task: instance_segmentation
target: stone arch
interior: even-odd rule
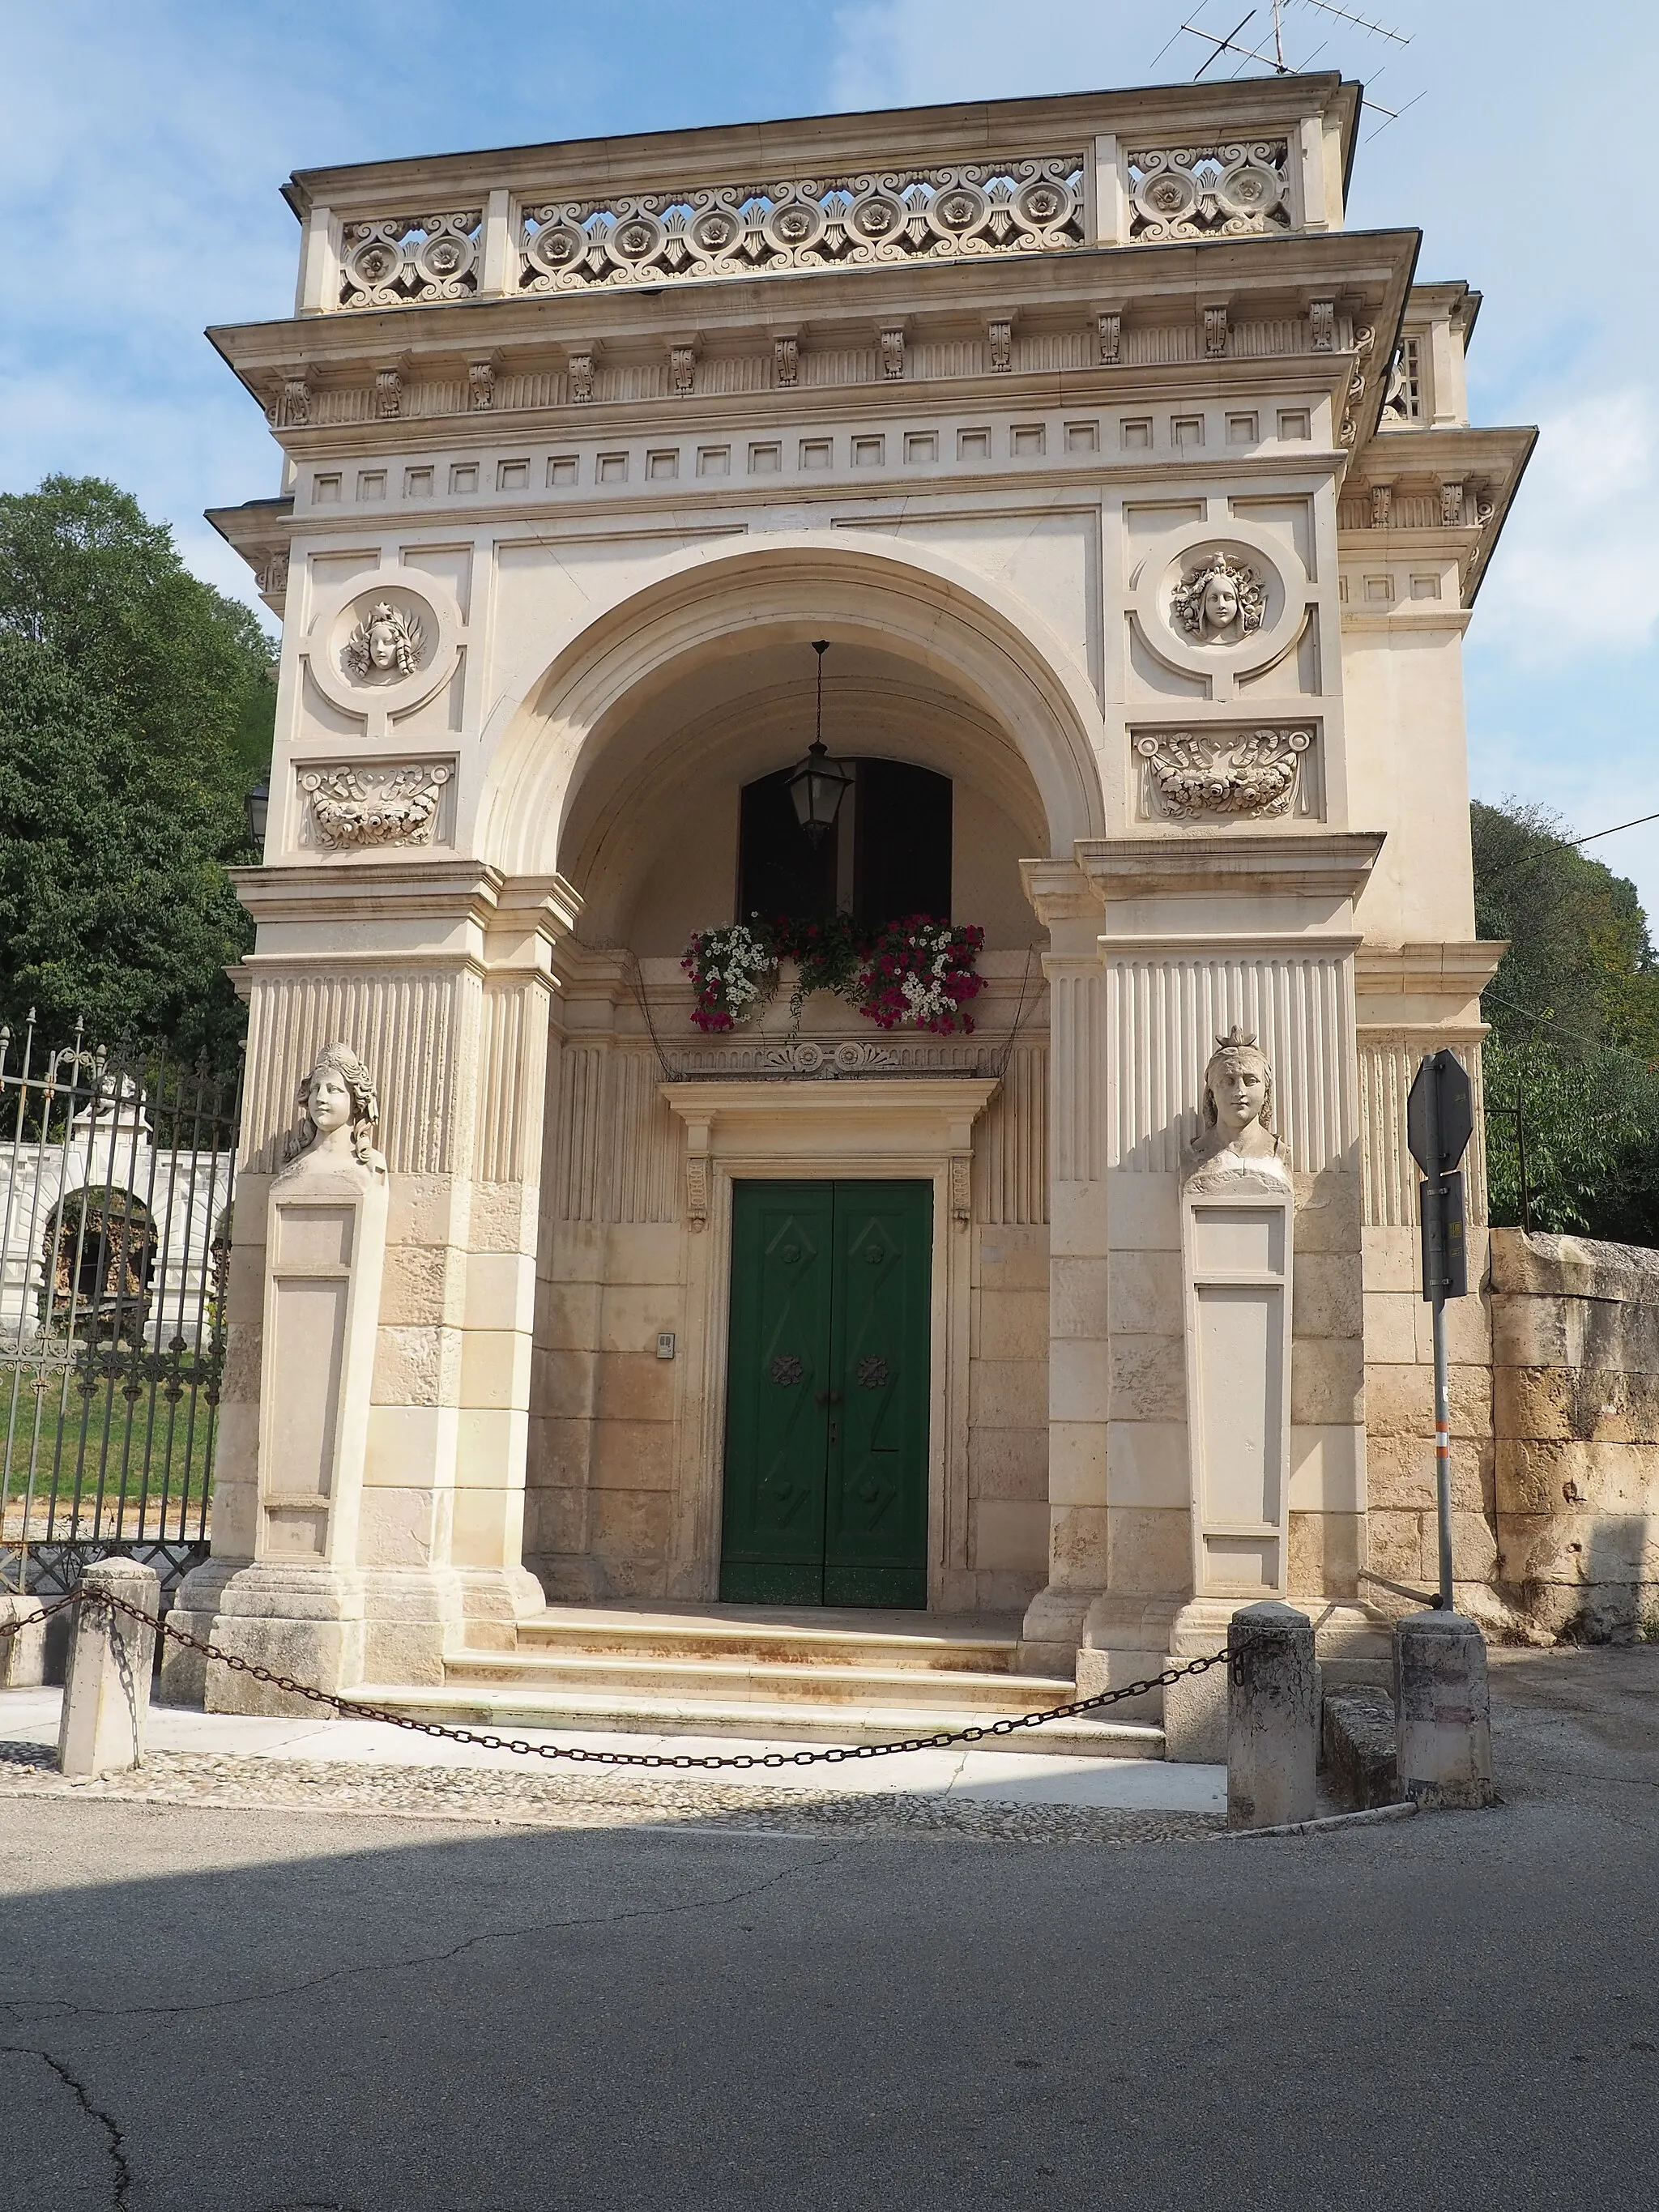
[[[828,544],[821,533],[782,533],[681,553],[651,582],[624,596],[562,640],[534,687],[492,716],[500,735],[478,806],[474,850],[509,875],[544,877],[564,871],[571,811],[617,732],[657,695],[696,669],[768,643],[814,639],[869,642],[926,668],[964,694],[988,723],[1005,732],[1036,787],[1051,854],[1069,854],[1074,840],[1105,831],[1098,760],[1102,714],[1083,672],[1036,614],[1010,595],[926,549],[907,547],[902,556],[865,544]]]

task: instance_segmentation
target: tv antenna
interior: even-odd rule
[[[1153,67],[1181,35],[1190,35],[1210,48],[1194,73],[1195,82],[1226,57],[1234,60],[1231,76],[1240,76],[1252,61],[1277,74],[1300,73],[1308,70],[1329,43],[1328,36],[1294,60],[1287,59],[1285,45],[1285,16],[1297,6],[1403,50],[1411,44],[1411,36],[1333,0],[1268,0],[1266,7],[1253,4],[1224,36],[1202,25],[1197,21],[1212,2],[1201,0],[1191,16],[1182,21],[1153,59]],[[1369,136],[1374,137],[1425,95],[1420,91],[1395,109],[1367,96],[1361,98],[1364,109],[1383,118]],[[1265,14],[1267,18],[1247,42],[1243,34]]]

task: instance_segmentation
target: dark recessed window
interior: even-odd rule
[[[796,820],[787,769],[744,787],[741,796],[738,914],[822,920],[839,909],[850,910],[861,927],[875,930],[886,921],[920,913],[948,919],[951,911],[952,780],[912,764],[878,757],[843,760],[854,779],[835,829],[815,848]]]

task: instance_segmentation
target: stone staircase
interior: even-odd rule
[[[447,1658],[444,1684],[428,1688],[364,1685],[362,1698],[411,1717],[459,1724],[861,1744],[956,1729],[1066,1703],[1078,1694],[1073,1680],[1015,1673],[1018,1623],[958,1622],[924,1613],[690,1605],[676,1608],[627,1605],[607,1608],[555,1606],[519,1626],[512,1650],[461,1650]],[[1088,1716],[984,1740],[981,1747],[1075,1755],[1162,1758],[1161,1728]]]

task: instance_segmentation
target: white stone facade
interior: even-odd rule
[[[1295,1200],[1286,1534],[1273,1587],[1352,1602],[1379,1512],[1400,1572],[1405,1509],[1368,1478],[1366,1371],[1401,1335],[1415,1232],[1402,1092],[1421,1049],[1477,1044],[1491,949],[1474,945],[1460,666],[1461,635],[1531,434],[1467,426],[1462,356],[1479,301],[1458,283],[1412,288],[1417,234],[1344,231],[1357,88],[1311,76],[811,120],[306,173],[288,187],[303,234],[295,315],[213,334],[283,447],[285,496],[215,513],[284,623],[267,853],[240,886],[258,926],[211,1563],[184,1600],[206,1622],[238,1563],[271,1557],[283,1471],[260,1460],[261,1217],[298,1082],[324,1043],[345,1039],[378,1077],[390,1215],[356,1549],[368,1677],[434,1680],[457,1644],[499,1641],[550,1595],[708,1598],[717,1587],[732,1184],[747,1175],[906,1176],[934,1187],[927,1572],[933,1608],[1024,1613],[1031,1659],[1110,1674],[1178,1648],[1195,1561],[1179,1169],[1214,1037],[1243,1024],[1272,1059]],[[838,749],[931,767],[954,781],[952,915],[987,931],[974,1038],[878,1034],[836,1000],[811,1000],[802,1035],[828,1063],[787,1071],[784,1003],[726,1041],[697,1034],[679,958],[692,930],[733,920],[739,787],[794,760],[811,731],[812,640],[830,640],[823,722]]]

